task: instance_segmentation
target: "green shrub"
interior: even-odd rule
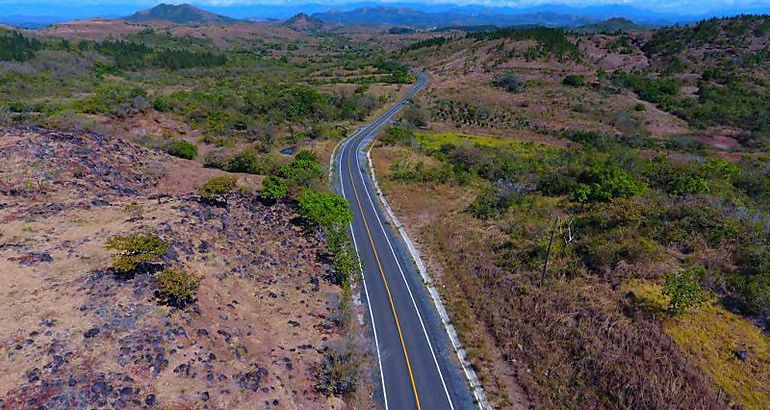
[[[289,190],[287,184],[281,179],[275,176],[269,176],[262,181],[262,186],[260,190],[260,195],[265,198],[269,199],[276,200],[284,198],[288,195]]]
[[[674,180],[669,188],[669,192],[673,195],[681,196],[687,194],[706,193],[709,191],[709,187],[708,183],[705,179],[688,175],[682,175],[674,179]]]
[[[173,156],[185,159],[191,160],[197,156],[197,146],[187,141],[183,140],[179,140],[171,143],[167,148],[167,153]]]
[[[600,166],[598,167],[593,167],[582,177],[582,181],[574,189],[571,196],[571,200],[582,203],[597,201],[608,201],[614,198],[626,198],[631,197],[643,191],[645,187],[643,183],[637,181],[629,174],[616,166]]]
[[[114,268],[119,272],[126,273],[133,271],[142,263],[151,263],[156,261],[160,258],[165,255],[168,249],[168,244],[155,235],[140,233],[123,236],[114,236],[108,239],[105,247],[111,254]]]
[[[570,74],[572,75],[568,75],[563,79],[562,83],[565,85],[573,87],[580,87],[584,85],[585,84],[585,80],[583,76],[582,75]]]
[[[235,190],[237,183],[237,178],[228,176],[221,176],[217,177],[214,177],[208,180],[205,184],[198,188],[199,195],[206,201],[221,201],[226,202],[228,195]]]
[[[157,274],[158,294],[159,298],[170,305],[178,307],[182,307],[194,300],[199,286],[199,279],[194,275],[184,271],[175,269],[165,269]]]
[[[298,214],[312,224],[331,229],[349,224],[352,219],[352,215],[347,201],[339,196],[329,193],[306,190],[297,197],[298,205]]]
[[[697,268],[693,270],[677,273],[668,274],[665,279],[664,289],[663,293],[670,298],[669,308],[676,313],[682,313],[691,308],[705,303],[706,297],[706,292],[698,282],[698,275],[706,272],[701,268]]]

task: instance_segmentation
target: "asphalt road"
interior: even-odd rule
[[[380,390],[385,408],[395,410],[422,409],[466,409],[477,408],[470,390],[451,348],[449,339],[441,324],[439,317],[411,257],[401,239],[389,225],[377,197],[368,171],[365,152],[366,147],[383,126],[393,119],[409,100],[427,84],[427,77],[418,72],[418,82],[412,86],[405,96],[374,121],[358,131],[341,145],[337,159],[341,193],[350,203],[354,216],[350,227],[355,246],[363,265],[364,298],[369,310],[369,319],[373,332],[377,361],[380,368]]]

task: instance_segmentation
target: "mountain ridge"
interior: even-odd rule
[[[129,16],[121,18],[123,20],[133,22],[168,21],[177,24],[188,24],[192,23],[203,24],[231,24],[239,21],[238,19],[214,13],[208,11],[194,6],[190,4],[186,4],[175,5],[162,3],[149,9],[141,10]]]

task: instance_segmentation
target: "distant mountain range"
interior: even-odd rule
[[[175,5],[165,4],[161,4],[150,9],[140,11],[122,19],[131,22],[147,22],[160,21],[169,22],[177,24],[230,24],[240,21],[237,19],[213,13],[188,4]]]
[[[533,25],[568,27],[575,27],[596,22],[601,19],[595,17],[575,14],[565,14],[548,11],[520,14],[503,14],[496,10],[485,9],[475,10],[465,10],[461,9],[436,12],[426,12],[410,8],[377,7],[344,11],[337,10],[312,14],[314,17],[324,22],[334,24],[391,25],[433,28],[451,26],[476,26],[493,25],[500,26]]]
[[[204,22],[224,22],[236,19],[264,20],[273,19],[285,20],[301,12],[328,23],[392,25],[422,27],[489,25],[504,26],[526,24],[573,27],[600,22],[615,17],[625,18],[646,26],[656,26],[691,22],[712,16],[729,16],[745,13],[761,14],[770,12],[770,5],[747,7],[735,7],[712,10],[699,9],[695,10],[684,9],[668,12],[644,9],[626,5],[613,5],[578,7],[555,4],[526,7],[497,7],[473,5],[460,6],[448,4],[405,2],[385,3],[373,1],[367,1],[334,6],[319,3],[276,5],[237,5],[205,6],[205,13],[218,14],[217,18],[198,16],[199,12],[193,12],[191,18],[184,13],[179,17],[166,13],[160,14],[178,21],[193,21],[199,17]],[[81,5],[68,3],[24,2],[17,0],[16,3],[0,3],[0,23],[33,28],[75,19],[102,18],[120,18],[137,12],[142,8],[138,3],[115,3],[109,4],[90,2]],[[136,15],[141,22],[146,16]]]

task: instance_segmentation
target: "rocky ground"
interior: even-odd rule
[[[0,129],[0,272],[3,282],[0,298],[0,405],[1,409],[156,408],[249,408],[345,408],[343,401],[319,395],[315,389],[315,369],[321,361],[325,344],[338,338],[332,321],[340,291],[324,280],[327,270],[322,239],[299,224],[289,204],[263,204],[254,194],[235,193],[226,206],[203,205],[193,193],[176,193],[174,167],[177,160],[122,141],[93,134],[74,134],[16,127]],[[153,232],[172,245],[162,264],[196,273],[202,279],[196,302],[182,310],[160,304],[156,297],[153,272],[141,272],[129,277],[114,274],[104,245],[109,236],[142,231]]]

